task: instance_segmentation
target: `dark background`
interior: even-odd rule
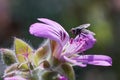
[[[97,41],[96,45],[90,50],[87,51],[86,54],[102,54],[111,56],[113,60],[113,66],[111,67],[105,67],[93,66],[89,65],[89,66],[85,68],[75,67],[76,76],[77,80],[120,80],[120,0],[0,0],[0,48],[2,47],[7,48],[11,48],[13,41],[13,37],[23,38],[22,39],[28,42],[36,49],[42,41],[44,39],[37,38],[29,34],[29,26],[33,23],[37,22],[37,18],[41,18],[42,17],[51,19],[56,21],[62,25],[68,32],[73,27],[79,26],[81,24],[85,23],[89,23],[92,25],[89,29],[95,32],[96,33],[95,38],[96,36]],[[2,76],[4,66],[3,65],[1,61],[0,64],[0,72]]]

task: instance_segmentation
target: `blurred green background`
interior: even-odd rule
[[[89,23],[92,25],[89,29],[96,33],[95,38],[96,36],[97,41],[96,45],[90,50],[87,51],[86,54],[102,54],[111,56],[113,60],[113,66],[111,67],[105,67],[93,66],[89,65],[87,68],[74,67],[76,75],[76,79],[79,80],[120,80],[120,30],[120,0],[0,0],[0,48],[2,47],[7,48],[11,48],[13,42],[13,38],[14,36],[20,38],[21,38],[29,43],[36,49],[43,40],[30,35],[28,30],[30,25],[36,22],[38,22],[37,19],[42,17],[51,19],[56,21],[62,25],[68,32],[73,27],[79,26],[80,24]],[[2,63],[1,61],[0,63],[0,75],[2,75],[5,68]]]

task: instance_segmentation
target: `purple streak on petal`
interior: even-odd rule
[[[65,56],[63,56],[64,60],[68,62],[74,64],[72,65],[76,65],[82,67],[86,67],[88,65],[81,63],[83,62],[79,62],[76,60],[71,59]]]
[[[69,35],[68,34],[61,25],[57,23],[54,21],[48,19],[42,18],[37,19],[40,21],[42,21],[39,23],[34,23],[36,24],[31,25],[29,30],[30,34],[35,35],[33,36],[48,38],[51,40],[52,40],[56,41],[59,47],[55,48],[56,49],[60,48],[58,49],[60,50],[56,52],[56,56],[60,56],[60,54],[64,45],[66,44],[69,39]],[[42,24],[41,22],[42,22],[43,22]]]
[[[112,61],[111,57],[103,55],[82,55],[78,57],[76,57],[76,60],[75,58],[73,59],[78,61],[78,62],[82,62],[82,63],[95,65],[104,66],[111,66],[112,65]]]
[[[56,22],[49,19],[43,18],[38,18],[38,20],[56,29],[60,36],[59,39],[61,39],[63,45],[67,44],[66,43],[69,39],[69,35],[68,34],[62,26]]]
[[[83,41],[77,41],[73,39],[70,39],[69,44],[68,42],[64,48],[66,50],[63,52],[61,56],[65,56],[69,57],[73,55],[73,54],[77,54],[83,51],[79,51],[79,49],[81,49],[85,42]]]
[[[56,22],[52,20],[44,18],[38,18],[38,20],[42,22],[51,26],[56,27],[63,30],[65,32],[66,32],[62,26]],[[66,34],[68,34],[67,32]]]
[[[26,79],[25,79],[19,76],[16,76],[12,77],[7,77],[3,79],[5,80],[28,80]]]

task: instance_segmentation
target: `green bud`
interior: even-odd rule
[[[45,72],[42,77],[42,80],[58,80],[58,73],[53,71],[47,71],[49,72]]]
[[[43,61],[43,67],[46,68],[50,68],[50,65],[48,61]]]
[[[2,59],[4,63],[8,66],[15,63],[16,62],[16,58],[13,51],[8,49],[0,49],[0,51],[2,54]]]
[[[61,65],[61,71],[62,69],[64,76],[65,74],[68,79],[69,80],[75,80],[75,76],[73,68],[70,64],[65,63]]]

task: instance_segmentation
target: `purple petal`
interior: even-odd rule
[[[61,25],[51,20],[43,18],[42,18],[37,19],[41,21],[45,23],[36,23],[30,26],[30,30],[29,30],[31,34],[35,36],[40,37],[48,38],[55,41],[61,45],[64,46],[68,40],[69,39],[69,35],[68,34],[63,28]]]
[[[73,54],[82,53],[82,52],[87,50],[88,49],[92,48],[96,41],[96,40],[92,34],[81,34],[79,35],[74,39],[71,38],[69,41],[70,42],[66,44],[64,48],[65,48],[65,50],[63,54],[61,55],[70,56]]]
[[[74,54],[77,54],[83,51],[80,51],[80,50],[84,44],[86,42],[82,41],[77,41],[73,39],[72,39],[68,42],[70,43],[68,43],[64,46],[64,50],[65,50],[61,56],[67,56],[68,57]]]
[[[81,48],[80,47],[78,51],[81,52],[85,51],[91,48],[92,48],[96,41],[96,40],[92,34],[85,34],[83,33],[81,34],[77,36],[76,36],[75,40],[77,41],[75,42],[84,42],[83,46]]]
[[[16,76],[12,77],[7,77],[3,79],[5,80],[28,80],[26,79],[25,79],[19,76]]]
[[[66,60],[64,61],[66,61],[70,63],[72,63],[72,65],[78,65],[76,66],[86,67],[88,65],[81,63],[83,62],[77,62],[77,60],[74,60],[69,58],[65,56],[62,57]]]
[[[43,18],[38,18],[38,20],[42,22],[51,26],[56,27],[63,30],[67,35],[68,35],[68,34],[61,25],[56,22],[49,19]]]
[[[103,66],[111,66],[112,65],[112,61],[111,57],[103,55],[82,55],[78,57],[75,58],[77,59],[73,59],[78,61],[76,62],[81,62],[85,64],[89,64]]]
[[[62,44],[59,38],[61,36],[59,34],[55,29],[48,25],[41,23],[36,23],[32,25],[31,25],[30,29],[30,33],[35,36],[39,37],[50,38],[52,40],[54,40],[61,44]]]
[[[48,19],[42,18],[37,19],[39,20],[44,23],[36,23],[32,25],[31,25],[29,30],[30,34],[35,35],[33,36],[48,38],[51,40],[54,40],[52,41],[53,43],[54,41],[56,42],[50,45],[55,47],[53,51],[52,49],[53,53],[53,55],[57,56],[56,57],[60,56],[60,54],[62,51],[63,46],[64,46],[69,39],[69,35],[68,34],[61,25],[57,23],[54,21]],[[56,43],[57,41],[57,45]],[[53,45],[54,44],[56,45]]]

